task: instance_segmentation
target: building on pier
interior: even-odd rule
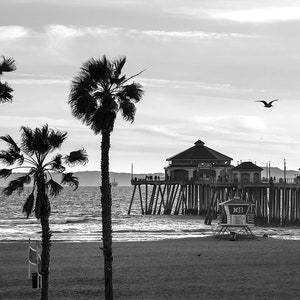
[[[250,183],[250,182],[257,183],[261,182],[261,173],[264,169],[256,165],[249,161],[250,162],[243,162],[235,167],[234,166],[231,170],[231,174],[233,182]]]
[[[169,165],[165,169],[165,173],[166,179],[173,180],[199,180],[222,179],[226,180],[229,176],[229,170],[233,167],[231,164],[232,158],[223,154],[204,145],[203,141],[199,140],[193,144],[194,146],[167,159]]]

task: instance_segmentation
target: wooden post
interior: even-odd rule
[[[134,198],[136,189],[136,185],[134,185],[134,188],[131,200],[130,205],[128,211],[128,216],[130,214],[132,205]]]
[[[171,208],[172,210],[175,201],[179,186],[177,183],[175,186],[174,184],[175,191],[171,200]]]
[[[148,208],[148,185],[146,182],[145,187],[145,212],[147,212]]]
[[[156,185],[153,185],[152,191],[149,203],[148,210],[146,213],[147,214],[152,214],[152,209],[155,195],[156,189]]]
[[[144,211],[142,197],[141,188],[140,184],[138,185],[139,191],[140,202],[142,215],[144,215]]]
[[[178,183],[178,188],[180,187],[178,198],[177,197],[177,202],[175,206],[174,215],[178,215],[179,213],[182,200],[182,185],[179,185]]]

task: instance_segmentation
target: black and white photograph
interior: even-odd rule
[[[103,299],[108,300],[189,300],[300,300],[300,2],[296,0],[46,0],[0,0],[0,299],[83,300]]]

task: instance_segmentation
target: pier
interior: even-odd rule
[[[252,204],[251,211],[255,217],[255,221],[257,225],[300,225],[300,182],[291,180],[268,181],[252,182],[237,182],[231,181],[221,182],[214,179],[207,180],[159,180],[139,179],[135,178],[130,182],[134,186],[128,213],[130,214],[134,200],[138,202],[141,214],[152,215],[177,215],[181,214],[186,215],[198,215],[205,216],[205,223],[210,224],[211,220],[217,217],[217,214],[221,212],[222,207],[218,204],[236,196],[238,196]]]
[[[134,178],[132,173],[131,183],[134,187],[128,213],[131,213],[133,202],[138,201],[141,213],[151,215],[161,214],[170,215],[200,215],[205,216],[205,224],[209,224],[219,214],[224,214],[222,203],[236,196],[250,203],[249,211],[255,218],[256,225],[300,225],[300,173],[293,179],[287,178],[284,171],[284,178],[271,177],[270,162],[267,171],[266,178],[261,176],[263,169],[250,161],[242,162],[235,166],[231,164],[232,158],[206,146],[203,141],[197,140],[193,146],[167,159],[168,165],[165,169],[165,177],[162,181],[159,177]],[[285,160],[283,169],[286,169]]]

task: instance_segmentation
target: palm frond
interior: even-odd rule
[[[109,81],[109,78],[111,78],[112,72],[111,64],[109,60],[108,61],[105,55],[102,58],[98,59],[91,58],[82,65],[80,74],[78,75],[82,78],[86,78],[86,77],[90,78],[93,82],[99,82],[104,83]]]
[[[118,93],[119,100],[120,99],[125,99],[123,98],[129,99],[135,102],[139,102],[141,99],[144,93],[144,92],[141,85],[137,83],[132,83],[132,84],[124,86],[121,92]]]
[[[12,170],[10,169],[0,169],[0,178],[5,178],[5,179],[9,177],[12,173]]]
[[[50,179],[46,184],[48,190],[51,197],[54,197],[60,194],[60,193],[63,189],[63,187],[58,183],[52,179]]]
[[[73,166],[78,164],[82,164],[85,165],[88,161],[88,156],[86,150],[82,148],[78,150],[70,152],[69,155],[67,155],[64,157],[65,161],[69,166]]]
[[[31,214],[33,209],[34,201],[34,193],[32,192],[27,198],[23,206],[23,212],[26,216],[28,218]]]
[[[127,78],[121,83],[124,84],[129,81],[133,78],[136,77],[147,70],[148,69],[145,69],[133,75],[128,78]]]
[[[72,187],[74,187],[74,191],[75,190],[77,189],[79,185],[79,181],[77,177],[73,176],[73,173],[71,172],[67,173],[63,173],[62,176],[61,184],[66,184]]]
[[[48,124],[46,124],[41,127],[42,128],[35,128],[34,132],[32,145],[34,150],[35,151],[41,154],[44,154],[50,151],[51,151],[51,146],[48,139],[49,131]]]
[[[63,132],[58,130],[54,131],[55,130],[51,130],[49,133],[49,135],[48,139],[51,146],[53,150],[60,148],[62,144],[65,140],[67,136],[67,132]]]
[[[135,105],[131,101],[127,100],[120,102],[120,110],[123,118],[127,121],[133,122],[135,117],[136,109]]]
[[[27,173],[28,176],[30,176],[34,177],[37,171],[37,168],[35,167],[31,167],[29,171]]]
[[[19,163],[19,165],[23,164],[24,160],[24,156],[21,154],[19,153],[21,152],[14,150],[16,149],[11,148],[8,150],[8,154],[12,157],[13,157],[14,161],[18,163]]]
[[[35,206],[34,210],[35,216],[37,219],[40,219],[41,213],[41,197],[36,196]]]
[[[16,143],[10,135],[4,135],[6,136],[1,136],[0,139],[7,143],[10,147],[11,148],[15,151],[18,152],[20,152],[20,149]]]
[[[24,160],[24,158],[22,154],[20,154],[21,149],[20,149],[16,143],[9,134],[4,136],[1,136],[0,139],[1,140],[5,142],[9,145],[9,150],[5,151],[1,151],[0,158],[3,162],[9,165],[14,164],[12,163],[18,162],[20,165],[23,164]]]
[[[28,184],[31,182],[31,178],[29,175],[26,175],[19,177],[14,180],[10,181],[7,187],[3,189],[4,194],[8,196],[12,194],[15,190],[16,191],[19,193],[21,193],[22,192],[24,188],[24,184]]]
[[[62,156],[61,154],[57,154],[52,160],[49,164],[51,169],[52,170],[60,172],[64,172],[65,170],[65,168],[62,164]]]
[[[94,112],[97,108],[97,102],[95,98],[90,94],[86,91],[82,92],[80,87],[77,88],[74,84],[71,90],[69,99],[68,103],[70,104],[72,113],[74,117],[81,119],[84,123],[88,120],[90,119]]]
[[[19,162],[19,164],[22,164],[24,159],[22,155],[21,155],[17,152],[16,152],[12,149],[8,149],[10,150],[4,150],[0,151],[0,161],[5,164],[8,165],[12,165],[17,162]]]
[[[3,72],[9,72],[14,71],[16,70],[16,66],[15,61],[13,58],[9,57],[2,56],[3,60],[1,64],[0,62],[0,74],[1,76]]]
[[[96,134],[98,134],[103,131],[107,131],[112,132],[113,130],[115,121],[117,114],[115,111],[106,112],[104,109],[98,109],[94,114],[92,118],[91,117],[91,122],[88,124],[94,132]]]
[[[0,103],[11,102],[13,97],[12,95],[13,90],[14,91],[9,85],[7,82],[1,83],[0,81]]]
[[[124,56],[118,58],[113,61],[114,71],[114,78],[118,78],[119,79],[120,74],[121,76],[122,69],[124,66],[126,62],[126,57]],[[125,78],[124,76],[123,78]]]
[[[34,133],[32,129],[28,127],[22,126],[21,129],[21,146],[24,151],[30,155],[32,155],[34,152],[33,145]]]
[[[10,155],[9,151],[2,150],[1,152],[0,150],[0,161],[5,164],[9,166],[9,165],[13,165],[15,162],[15,161],[14,157]]]

